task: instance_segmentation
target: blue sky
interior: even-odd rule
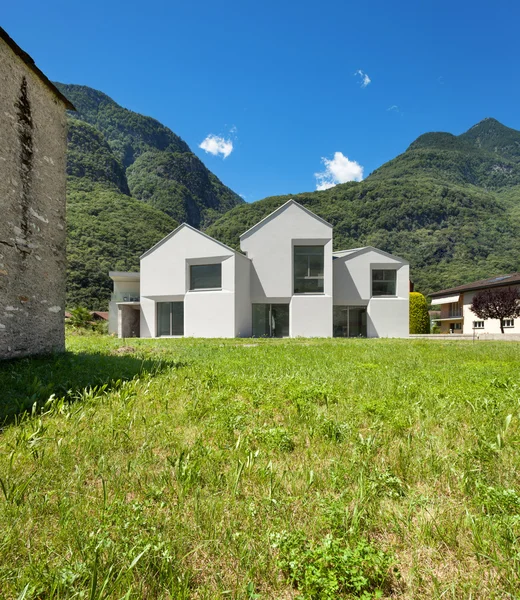
[[[462,132],[489,115],[509,126],[520,130],[520,52],[518,42],[520,3],[511,1],[423,0],[391,2],[381,0],[312,2],[308,1],[156,1],[145,2],[98,0],[80,3],[26,0],[22,10],[11,2],[2,9],[2,26],[52,80],[87,85],[102,90],[123,106],[156,118],[176,132],[223,182],[250,201],[273,195],[310,191],[345,179],[362,177],[401,152],[419,135],[427,131]]]

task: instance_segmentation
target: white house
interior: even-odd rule
[[[333,252],[333,233],[331,225],[295,201],[290,200],[240,236],[241,253],[186,224],[180,226],[141,256],[140,273],[110,272],[115,287],[110,309],[109,330],[123,337],[166,337],[171,336],[204,337],[408,337],[409,266],[407,261],[371,247]]]
[[[440,326],[440,333],[465,334],[501,334],[500,323],[498,319],[490,319],[484,320],[477,317],[470,309],[473,301],[473,296],[478,292],[491,289],[513,287],[520,288],[520,273],[511,273],[511,274],[496,276],[436,292],[430,295],[432,305],[440,305],[440,317],[435,320]],[[518,319],[504,319],[504,334],[520,334],[520,323]]]

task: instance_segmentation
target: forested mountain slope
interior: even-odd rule
[[[207,233],[232,246],[238,247],[240,234],[292,197],[334,225],[334,249],[372,245],[405,258],[411,262],[411,276],[418,290],[426,293],[495,274],[520,270],[520,132],[506,127],[493,119],[486,119],[459,136],[443,133],[430,133],[420,136],[404,153],[380,167],[362,182],[338,185],[328,190],[288,196],[277,196],[234,208],[210,226]]]
[[[207,225],[229,209],[244,202],[240,197],[218,180],[191,151],[188,145],[178,136],[159,122],[121,107],[103,93],[85,86],[58,84],[58,88],[72,101],[78,111],[69,114],[67,169],[68,179],[68,269],[67,306],[84,305],[94,309],[106,309],[111,287],[108,270],[138,270],[140,255],[168,233],[180,222],[187,222],[196,227]]]

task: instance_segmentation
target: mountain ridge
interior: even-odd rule
[[[207,229],[207,233],[234,247],[238,246],[240,233],[275,209],[288,199],[293,198],[334,225],[335,249],[347,249],[363,245],[372,245],[405,258],[411,262],[411,275],[419,291],[426,293],[490,275],[496,272],[517,271],[520,267],[520,161],[516,160],[517,143],[520,139],[520,132],[504,126],[494,119],[485,119],[459,136],[444,132],[431,132],[419,136],[402,154],[382,165],[361,182],[350,182],[325,190],[287,196],[275,196],[244,206],[236,207],[221,217]]]

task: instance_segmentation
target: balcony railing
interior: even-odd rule
[[[449,311],[449,318],[459,318],[463,316],[462,313],[462,309],[460,308],[450,308]]]
[[[111,296],[111,301],[116,302],[138,302],[140,301],[140,297],[138,294],[124,293],[112,293]]]

